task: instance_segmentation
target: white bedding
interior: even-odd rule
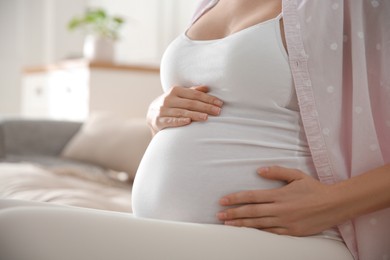
[[[101,175],[97,177],[91,174],[91,177],[85,178],[89,175],[84,172],[82,173],[71,168],[62,167],[52,168],[44,168],[28,163],[0,163],[0,198],[27,200],[53,203],[99,209],[126,212],[131,212],[131,185],[122,183],[114,180],[107,175],[106,177]]]

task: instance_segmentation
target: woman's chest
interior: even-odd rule
[[[184,34],[178,37],[169,47],[163,57],[161,65],[161,78],[164,92],[175,85],[189,87],[200,85],[207,85],[211,90],[210,94],[217,96],[227,104],[230,102],[244,104],[254,108],[257,104],[266,102],[284,107],[291,103],[291,98],[295,95],[291,73],[286,54],[276,27],[274,21],[267,24],[260,24],[246,29],[221,40],[201,41],[192,41]]]

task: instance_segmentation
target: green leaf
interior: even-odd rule
[[[68,28],[69,30],[73,30],[80,26],[81,22],[81,21],[78,17],[74,17],[74,18],[70,20],[68,24]]]
[[[89,8],[85,10],[83,17],[78,17],[76,16],[71,19],[68,24],[68,30],[74,30],[78,28],[83,29],[87,31],[87,33],[94,34],[103,37],[110,38],[115,40],[118,39],[119,29],[125,21],[124,19],[118,16],[109,16],[104,9],[100,8]]]

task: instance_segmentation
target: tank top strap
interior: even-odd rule
[[[276,19],[274,20],[278,20],[278,21],[282,19],[283,17],[283,13],[282,12],[274,18]]]
[[[198,7],[193,16],[191,21],[187,27],[188,30],[190,26],[191,26],[206,12],[216,5],[219,1],[220,0],[205,0],[207,1],[203,1]]]

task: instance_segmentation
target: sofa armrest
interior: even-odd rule
[[[61,121],[45,119],[46,120],[24,119],[8,119],[0,121],[0,135],[3,134],[0,138],[0,148],[3,140],[3,155],[47,155],[56,156],[60,154],[63,148],[68,142],[79,130],[82,124],[81,122]],[[1,154],[1,147],[0,149],[0,156]]]

